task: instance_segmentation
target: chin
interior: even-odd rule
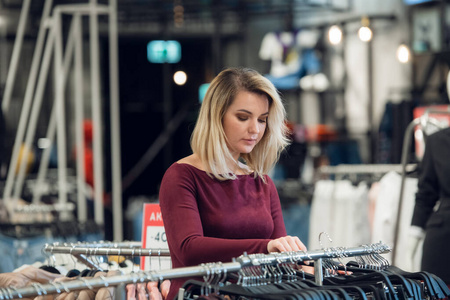
[[[239,152],[243,154],[247,154],[251,153],[254,148],[255,147],[247,148],[247,147],[243,149]]]

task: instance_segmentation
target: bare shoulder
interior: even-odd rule
[[[197,168],[197,169],[204,170],[203,164],[199,158],[196,154],[192,154],[192,155],[185,157],[176,162],[179,164],[188,164],[193,166]]]

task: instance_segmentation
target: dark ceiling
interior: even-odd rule
[[[144,22],[165,22],[173,20],[176,13],[181,14],[185,22],[204,20],[215,20],[232,16],[237,18],[262,17],[273,15],[282,17],[291,14],[308,13],[322,11],[333,11],[340,12],[349,10],[353,0],[265,0],[261,1],[255,0],[117,0],[119,22],[123,23]],[[23,0],[0,0],[0,8],[15,10],[20,10]],[[32,0],[30,14],[40,16],[45,0]],[[89,1],[61,0],[54,0],[54,5],[89,3]],[[107,4],[108,0],[101,0],[96,2],[102,4]],[[339,6],[335,3],[339,1]],[[178,6],[178,10],[174,9]]]

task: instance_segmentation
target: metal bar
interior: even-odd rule
[[[87,201],[85,189],[86,182],[85,171],[85,150],[84,152],[85,139],[83,127],[83,121],[84,115],[83,108],[84,104],[83,95],[84,90],[83,79],[83,40],[82,31],[81,14],[74,14],[75,39],[76,41],[74,63],[74,83],[75,87],[74,91],[75,105],[75,126],[76,148],[76,161],[77,183],[77,213],[78,221],[83,222],[87,221]]]
[[[20,149],[25,132],[29,113],[31,107],[32,95],[34,92],[34,83],[39,64],[38,60],[41,55],[45,33],[45,27],[41,26],[43,29],[39,31],[38,38],[36,46],[36,50],[34,54],[29,78],[19,120],[15,141],[13,146],[12,155],[8,171],[3,197],[4,201],[9,201],[12,193],[14,179],[18,162],[19,160]],[[10,68],[7,79],[2,105],[3,114],[6,115],[8,111],[13,88],[15,75],[22,45],[27,15],[28,15],[30,3],[32,1],[24,0],[21,12],[20,21],[12,55]],[[43,24],[47,18],[49,8],[47,3],[52,1],[47,0],[45,6],[41,22]],[[21,163],[25,163],[25,159],[21,159]]]
[[[42,185],[47,172],[49,161],[50,156],[52,148],[48,147],[43,152],[39,168],[38,173],[36,184],[37,188],[33,196],[33,203],[38,203],[43,192],[38,188]],[[72,38],[72,30],[73,26],[72,25],[69,34],[69,38],[66,47],[66,52],[64,58],[64,72],[60,74],[64,75],[63,88],[64,89],[67,82],[68,75],[68,71],[71,63],[72,55],[74,47],[74,38]],[[55,137],[56,127],[56,112],[58,107],[56,97],[54,104],[51,114],[47,131],[46,137],[49,141],[49,144],[52,145]],[[47,43],[54,47],[54,41],[56,32],[56,28],[54,24],[53,24],[49,33]],[[43,95],[44,87],[42,87],[42,91],[38,85],[37,93],[36,91],[37,97],[42,97]],[[48,62],[44,59],[42,68],[48,68],[50,61]]]
[[[104,5],[98,4],[94,6],[90,4],[73,4],[69,5],[59,5],[61,13],[68,14],[77,14],[88,15],[92,13],[99,14],[108,14],[110,13],[110,9],[108,5]]]
[[[121,145],[120,128],[120,108],[119,91],[118,42],[117,5],[117,0],[110,0],[109,3],[110,7],[109,20],[109,51],[110,58],[109,62],[110,68],[110,111],[111,143],[111,155],[112,177],[112,191],[113,221],[113,236],[114,240],[121,241],[123,240],[123,225],[122,190],[122,183],[121,152],[120,143]]]
[[[65,114],[65,103],[64,86],[66,78],[66,73],[67,68],[63,65],[63,47],[62,24],[62,16],[58,6],[54,10],[55,47],[54,54],[54,65],[55,87],[55,95],[56,117],[57,126],[56,130],[57,138],[57,150],[58,172],[58,199],[61,204],[67,203],[67,179],[66,138],[66,127],[65,123],[66,119]]]
[[[24,298],[41,294],[54,294],[63,291],[71,291],[84,289],[88,288],[92,289],[111,286],[116,286],[122,283],[128,284],[132,283],[152,281],[161,281],[165,279],[170,279],[200,276],[205,275],[207,271],[205,267],[187,267],[179,269],[170,269],[159,271],[137,272],[127,275],[120,275],[108,277],[98,277],[89,279],[68,281],[51,284],[42,284],[8,291],[8,294],[11,294],[12,299],[19,298]],[[241,267],[240,263],[235,262],[233,263],[228,263],[218,264],[217,268],[219,268],[225,272],[229,273],[238,271]]]
[[[93,123],[93,147],[94,177],[94,217],[97,224],[104,225],[104,215],[103,194],[104,190],[103,175],[103,154],[101,104],[100,87],[99,44],[98,15],[93,9],[89,16],[90,44],[90,60],[92,109]],[[97,3],[97,0],[90,0],[90,6],[94,9]]]
[[[58,203],[54,204],[37,204],[21,205],[14,208],[14,212],[28,213],[45,212],[56,212],[71,211],[75,210],[75,205],[69,202],[63,205],[62,205]]]
[[[341,164],[343,165],[331,166],[323,166],[319,168],[319,172],[323,174],[376,174],[385,173],[393,171],[400,173],[402,172],[402,164],[363,164],[359,165]],[[407,167],[408,170],[412,170],[418,165],[414,164],[408,164]]]
[[[35,136],[37,123],[40,112],[48,71],[48,64],[50,60],[50,56],[53,51],[49,50],[48,53],[44,53],[43,64],[39,78],[35,96],[32,102],[32,107],[27,132],[25,136],[24,145],[25,149],[30,149]],[[22,190],[25,177],[26,164],[28,153],[27,151],[22,154],[22,158],[16,182],[15,182],[13,198],[15,199],[19,199]],[[69,31],[67,50],[66,56],[64,61],[65,69],[66,71],[71,60],[74,42],[74,27],[72,22]],[[47,47],[52,45],[48,44],[45,50],[47,52]],[[63,78],[67,78],[67,74],[66,76]],[[65,85],[64,81],[63,85]]]
[[[317,285],[322,286],[323,284],[323,275],[322,262],[322,258],[318,258],[314,263],[314,268],[315,282]]]
[[[56,105],[54,105],[50,117],[49,124],[47,129],[46,138],[49,142],[50,146],[44,149],[41,159],[38,171],[36,182],[36,188],[33,195],[32,203],[39,203],[42,195],[42,191],[41,188],[47,173],[53,141],[54,141],[56,129]]]
[[[133,247],[137,248],[141,248],[143,242],[137,241],[113,242],[103,241],[101,242],[77,242],[76,244],[70,243],[70,247],[107,247],[111,248],[112,247],[116,248],[120,247],[125,248],[125,247],[129,248]],[[60,244],[56,243],[58,244],[53,244],[53,246],[60,246]],[[51,244],[47,245],[51,247]],[[65,247],[68,244],[64,244]]]
[[[12,55],[7,78],[5,85],[5,90],[3,98],[2,105],[3,114],[7,114],[8,111],[12,93],[13,92],[14,82],[16,74],[23,42],[26,23],[30,8],[31,0],[24,0],[22,6],[16,37],[13,48]]]
[[[102,247],[85,247],[57,246],[47,246],[47,245],[43,248],[43,252],[50,254],[63,253],[75,255],[81,254],[90,255],[118,255],[138,257],[143,256],[157,256],[155,257],[164,256],[170,256],[170,253],[168,249],[148,248],[140,248],[134,247],[128,248],[120,247],[122,248]]]
[[[115,286],[124,283],[133,283],[151,281],[161,281],[165,279],[171,279],[201,276],[211,273],[211,270],[221,270],[225,273],[236,272],[247,266],[257,266],[266,264],[275,264],[285,262],[309,260],[317,260],[323,258],[330,258],[339,257],[343,255],[347,257],[371,254],[376,253],[384,253],[390,251],[390,248],[383,244],[379,243],[373,245],[350,248],[332,248],[306,252],[302,251],[266,254],[260,254],[244,255],[239,257],[228,263],[209,263],[191,267],[177,268],[158,271],[150,271],[146,272],[140,271],[128,275],[124,275],[69,281],[61,284],[61,288],[54,284],[39,285],[39,291],[34,287],[27,287],[9,291],[13,298],[24,298],[28,296],[34,296],[44,291],[48,294],[53,294],[62,288],[66,290],[79,290],[87,287],[91,289],[109,286]],[[74,248],[74,251],[78,248]]]
[[[23,145],[24,151],[22,152],[19,167],[19,171],[14,186],[13,199],[19,199],[23,186],[28,158],[30,154],[31,145],[35,135],[37,121],[41,106],[43,92],[48,72],[48,65],[52,51],[52,49],[47,49],[52,46],[51,43],[46,45],[46,49],[44,51],[44,55],[40,71],[39,79],[36,78],[38,74],[40,61],[44,44],[46,29],[44,25],[48,18],[50,12],[52,1],[46,1],[41,21],[41,24],[36,44],[36,48],[33,57],[32,64],[24,98],[24,104],[30,105],[31,109],[31,113],[29,117],[28,125]],[[16,135],[22,141],[24,132]],[[36,88],[36,81],[38,80],[38,82]],[[17,162],[13,165],[17,166]],[[16,172],[16,168],[12,169]],[[52,39],[49,36],[48,39]]]
[[[78,255],[73,255],[75,258],[86,266],[92,269],[99,270],[99,271],[103,271],[103,269],[99,266],[96,264],[85,255],[83,254],[76,254]]]

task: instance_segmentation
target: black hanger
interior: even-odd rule
[[[51,273],[57,274],[61,274],[60,271],[53,266],[47,265],[43,265],[38,268],[41,269]]]

